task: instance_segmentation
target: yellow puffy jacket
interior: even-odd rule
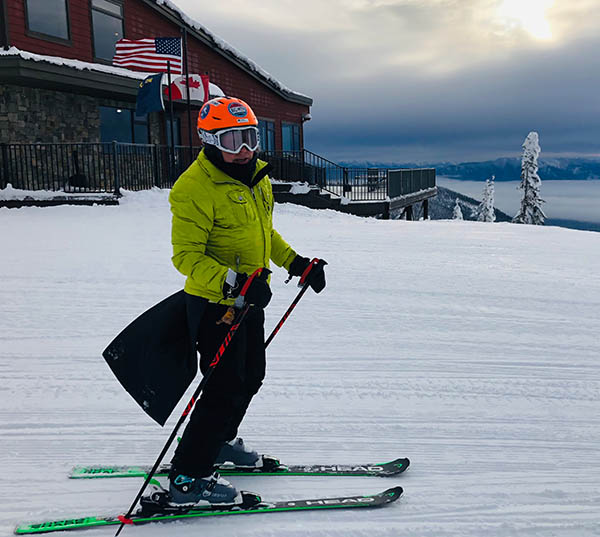
[[[176,181],[169,196],[172,214],[172,227],[173,263],[177,270],[187,277],[184,289],[187,293],[225,304],[232,304],[234,300],[224,300],[222,291],[228,269],[249,274],[262,267],[268,268],[271,259],[276,265],[288,269],[296,254],[273,227],[272,216],[274,201],[270,180],[264,169],[268,163],[258,160],[252,189],[221,171],[208,160],[202,150],[196,160]]]

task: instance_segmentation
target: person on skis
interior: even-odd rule
[[[250,106],[239,98],[219,97],[205,103],[199,113],[197,127],[204,146],[194,163],[176,180],[169,197],[172,214],[173,265],[186,277],[185,292],[188,325],[197,343],[201,370],[205,372],[227,334],[231,320],[231,307],[252,274],[258,269],[268,269],[271,261],[287,270],[291,276],[301,276],[311,264],[310,259],[298,255],[273,227],[274,198],[268,173],[271,165],[258,159],[259,140],[258,121]],[[172,460],[169,490],[173,504],[237,504],[242,499],[235,487],[215,473],[215,467],[226,462],[249,467],[261,466],[263,458],[237,437],[239,426],[253,397],[258,391],[265,375],[264,310],[272,296],[267,277],[255,277],[246,286],[244,298],[252,306],[211,377],[195,406]],[[318,293],[325,287],[323,262],[312,266],[306,281]]]

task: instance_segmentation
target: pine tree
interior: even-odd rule
[[[542,209],[542,204],[545,201],[540,198],[541,179],[538,174],[538,158],[541,150],[539,144],[538,132],[531,131],[523,144],[523,151],[521,173],[521,183],[518,188],[523,189],[523,195],[519,212],[513,219],[513,223],[518,223],[539,225],[543,225],[546,217]]]
[[[455,220],[464,220],[462,211],[460,207],[458,198],[456,198],[455,203],[454,209],[453,210],[453,214],[452,218]]]
[[[484,189],[482,201],[476,211],[478,221],[485,222],[495,222],[494,199],[494,181],[495,177],[493,174],[490,179],[487,179]]]

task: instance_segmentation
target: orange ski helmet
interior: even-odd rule
[[[209,132],[216,132],[224,129],[239,128],[258,125],[258,120],[249,105],[240,99],[232,97],[217,97],[206,102],[202,107],[198,116],[197,126],[198,130]]]

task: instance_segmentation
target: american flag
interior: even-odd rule
[[[167,61],[169,61],[171,72],[175,74],[182,74],[182,47],[180,38],[164,37],[158,37],[156,38],[147,38],[136,40],[120,39],[116,44],[116,53],[113,59],[113,64],[122,67],[130,67],[145,71],[155,72],[167,72]]]

